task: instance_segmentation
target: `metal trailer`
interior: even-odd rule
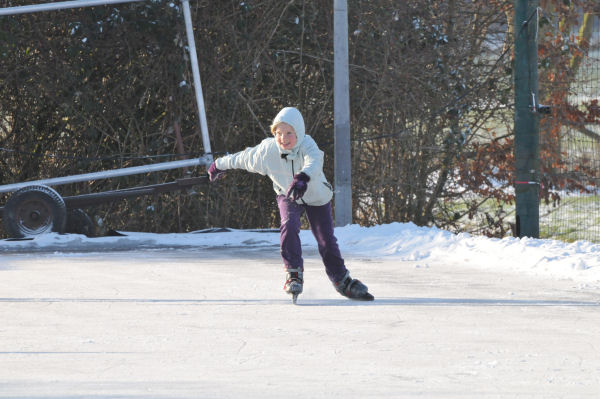
[[[185,24],[196,99],[205,155],[195,159],[166,162],[143,166],[132,167],[4,185],[0,185],[0,193],[12,193],[5,205],[0,210],[6,232],[13,238],[31,237],[49,232],[64,232],[69,224],[71,231],[91,235],[93,227],[89,218],[80,208],[126,198],[182,190],[207,181],[207,175],[195,177],[179,179],[172,182],[68,197],[62,197],[51,186],[168,170],[198,166],[209,166],[213,160],[210,144],[193,30],[189,0],[181,0]],[[56,10],[118,4],[123,3],[140,2],[145,0],[76,0],[24,6],[0,8],[0,16]]]

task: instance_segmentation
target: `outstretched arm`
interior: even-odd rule
[[[258,146],[246,148],[245,150],[218,158],[215,162],[216,168],[223,171],[230,169],[242,169],[253,173],[266,174],[265,159],[266,158],[267,146],[264,139]]]

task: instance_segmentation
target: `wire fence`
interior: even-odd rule
[[[568,241],[585,240],[600,243],[600,19],[598,14],[591,14],[587,36],[578,48],[582,52],[576,54],[570,64],[571,71],[575,74],[573,78],[556,79],[550,83],[540,82],[540,89],[552,94],[564,92],[567,100],[552,109],[552,114],[542,119],[540,137],[542,164],[547,165],[542,179],[554,193],[540,204],[540,236]],[[577,32],[574,40],[582,40],[581,32]]]

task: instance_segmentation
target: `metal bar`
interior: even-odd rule
[[[73,196],[63,197],[66,206],[70,209],[84,207],[128,198],[167,192],[182,190],[192,186],[208,182],[208,176],[200,176],[191,178],[179,179],[171,182],[145,186],[122,189],[96,193],[84,194]]]
[[[8,7],[0,9],[0,16],[12,15],[57,10],[73,8],[78,8],[94,6],[109,5],[123,3],[139,2],[145,0],[73,0],[75,1],[54,2],[42,4],[22,6]]]
[[[146,173],[202,165],[207,165],[210,163],[208,157],[204,157],[192,159],[160,163],[155,164],[104,171],[76,175],[54,178],[44,179],[26,182],[4,185],[0,186],[0,193],[16,191],[21,188],[32,185],[46,185],[50,186],[67,184],[95,180]]]
[[[208,174],[199,176],[187,178],[177,179],[171,182],[166,183],[162,183],[151,185],[128,188],[121,189],[117,191],[126,191],[144,189],[151,189],[158,193],[180,190],[184,189],[191,186],[200,184],[208,182]]]
[[[197,100],[198,114],[201,130],[204,149],[204,153],[207,154],[212,163],[212,154],[209,136],[204,102],[202,93],[202,89],[199,71],[197,55],[190,9],[189,2],[188,0],[182,0],[182,2],[188,45],[188,47],[194,82],[195,95]]]

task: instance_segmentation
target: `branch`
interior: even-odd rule
[[[298,56],[306,57],[329,63],[333,63],[333,60],[329,59],[308,54],[303,52],[288,50],[278,50],[276,49],[272,51],[274,51],[278,53],[291,54],[300,55]],[[368,68],[364,66],[353,64],[349,64],[349,68],[350,67],[357,69],[361,69],[368,72],[373,74],[377,74],[378,72],[374,70]]]
[[[240,91],[237,91],[238,96],[243,100],[247,108],[253,117],[259,125],[263,131],[264,132],[268,132],[269,130],[264,127],[259,119],[254,112],[252,108],[248,99],[242,95]]]
[[[566,121],[566,125],[578,131],[587,137],[588,137],[596,141],[600,142],[600,134],[595,132],[590,129],[589,129],[582,123],[578,123],[570,121]]]

